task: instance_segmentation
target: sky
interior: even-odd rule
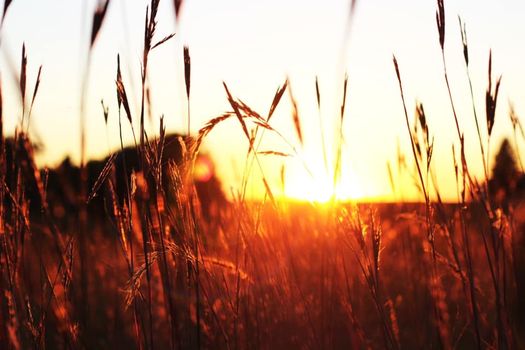
[[[349,1],[274,0],[258,1],[224,0],[185,0],[179,18],[175,19],[172,1],[160,0],[156,39],[176,32],[174,38],[151,53],[149,67],[153,118],[147,122],[149,133],[158,130],[160,116],[164,115],[168,131],[185,132],[187,118],[182,47],[188,45],[192,59],[191,124],[193,134],[210,119],[230,109],[222,83],[226,82],[232,93],[263,115],[267,113],[277,87],[288,79],[297,103],[304,136],[302,145],[295,132],[288,93],[284,97],[270,123],[282,136],[265,133],[260,149],[292,153],[290,157],[261,156],[261,167],[252,167],[253,178],[248,188],[248,196],[259,198],[266,192],[260,178],[261,168],[276,196],[284,195],[313,200],[326,199],[331,193],[333,176],[324,167],[322,139],[325,140],[329,163],[333,165],[345,74],[349,76],[346,109],[343,122],[342,174],[335,194],[341,198],[391,200],[420,198],[413,183],[410,143],[392,59],[393,53],[397,57],[403,81],[410,121],[413,122],[416,100],[423,103],[435,144],[432,165],[438,187],[445,199],[455,200],[456,191],[451,144],[458,146],[453,117],[447,93],[435,20],[436,1],[414,0],[358,0],[353,17],[349,17]],[[37,158],[40,165],[55,166],[67,155],[79,161],[79,106],[82,78],[86,69],[91,20],[97,0],[13,0],[1,31],[0,56],[6,133],[12,132],[21,118],[20,97],[11,67],[18,72],[22,43],[26,45],[28,56],[28,82],[31,92],[39,66],[43,65],[41,83],[30,123],[30,133],[45,146]],[[475,104],[483,131],[485,124],[485,95],[489,49],[493,51],[493,73],[503,77],[490,153],[495,153],[503,136],[513,136],[508,114],[509,101],[513,102],[518,116],[525,115],[525,49],[522,43],[525,32],[525,3],[518,0],[463,0],[446,2],[446,56],[453,97],[466,141],[467,159],[474,174],[481,176],[482,168],[461,44],[458,15],[462,17],[467,29]],[[119,141],[115,86],[116,55],[122,56],[124,82],[131,97],[132,111],[137,128],[140,96],[140,75],[144,17],[148,1],[111,0],[106,18],[92,52],[86,101],[87,154],[91,158],[100,158],[118,147]],[[237,121],[233,120],[217,127],[207,139],[203,148],[212,155],[226,192],[238,193],[249,145]],[[399,172],[397,168],[398,147],[409,162],[409,171]],[[318,111],[315,90],[315,78],[319,79],[322,108]],[[100,100],[110,107],[109,122],[105,125]],[[395,187],[394,192],[389,180],[387,161],[391,164]],[[129,144],[132,140],[130,129],[126,124],[124,137]],[[284,189],[280,180],[282,165],[285,169]],[[525,153],[523,139],[518,139],[521,154]]]

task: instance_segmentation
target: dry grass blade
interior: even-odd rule
[[[290,99],[292,104],[292,116],[295,129],[295,130],[302,146],[303,144],[303,137],[301,125],[299,116],[297,103],[293,95],[293,93],[291,87],[291,85],[288,90],[289,92]]]
[[[458,16],[460,28],[462,42],[464,57],[465,62],[467,66],[469,65],[469,61],[468,44],[466,28],[466,24],[462,22],[461,17]]]
[[[396,58],[394,54],[393,58],[393,62],[396,74],[398,81],[401,81],[400,73],[399,68],[399,66]]]
[[[175,16],[177,20],[180,14],[181,8],[183,1],[184,0],[173,0],[174,8],[175,12]]]
[[[225,113],[221,115],[210,120],[199,130],[198,135],[195,141],[191,145],[191,154],[195,158],[199,151],[200,146],[205,137],[212,131],[215,126],[228,119],[234,114],[230,113]]]
[[[241,113],[240,112],[238,105],[234,100],[225,82],[223,82],[223,85],[227,94],[227,97],[230,104],[234,110],[234,112],[238,119],[245,135],[250,142],[250,148],[252,147],[251,138],[249,133],[245,122]]]
[[[189,137],[191,130],[191,125],[190,98],[191,76],[191,59],[188,46],[184,46],[183,52],[184,60],[184,65],[185,81],[187,100],[187,133]]]
[[[32,97],[29,111],[28,115],[27,126],[27,130],[29,130],[29,125],[35,100],[37,95],[40,84],[41,79],[42,65],[39,68],[36,81],[35,84]]]
[[[161,45],[165,43],[171,39],[177,34],[175,33],[173,33],[165,37],[161,40],[152,46],[151,50],[152,50]]]
[[[275,204],[275,199],[272,192],[270,187],[265,177],[262,178],[265,189],[273,204]]]
[[[9,7],[12,2],[12,0],[5,0],[4,5],[2,21],[2,25],[3,24],[7,11]]]
[[[256,120],[252,122],[258,126],[271,131],[275,131],[278,135],[282,135],[279,132],[272,127],[266,122]]]
[[[455,146],[456,145],[452,144],[452,152],[453,162],[455,174],[456,182],[458,182],[459,171]]]
[[[416,112],[417,120],[422,130],[426,144],[429,144],[429,132],[425,111],[422,103],[418,102],[416,105]]]
[[[343,90],[343,100],[341,108],[341,123],[342,123],[344,116],[346,104],[347,97],[348,79],[348,74],[345,73],[345,76]]]
[[[399,349],[400,343],[400,331],[396,313],[395,306],[394,302],[390,299],[388,299],[386,303],[386,305],[389,311],[389,314],[390,322],[392,330],[396,343],[396,344]]]
[[[146,12],[145,29],[145,36],[144,38],[145,42],[144,49],[144,53],[145,59],[151,49],[151,45],[152,41],[156,28],[156,17],[160,0],[151,0],[150,5]],[[146,62],[143,66],[147,66]],[[145,62],[148,60],[146,58]],[[151,12],[148,11],[151,10]]]
[[[268,130],[274,133],[287,143],[297,156],[297,152],[295,147],[289,143],[283,135],[282,133],[281,133],[276,129],[271,126],[271,125],[264,121],[254,120],[252,120],[253,123],[258,126]]]
[[[509,118],[513,129],[514,139],[514,146],[516,153],[516,157],[520,166],[522,173],[525,173],[525,169],[520,152],[520,149],[518,143],[517,132],[519,128],[521,136],[525,139],[525,134],[522,125],[516,112],[513,103],[509,100]]]
[[[4,180],[4,182],[0,184],[0,190],[5,191],[4,195],[7,195],[13,206],[21,213],[21,217],[20,218],[23,225],[27,230],[30,226],[30,220],[25,209],[25,203],[20,203],[17,198],[16,194],[13,194],[9,187],[7,185]]]
[[[148,60],[148,55],[151,48],[151,46],[152,34],[150,33],[149,12],[149,7],[147,7],[146,10],[144,29],[144,45],[143,52],[142,73],[142,79],[144,82],[145,78],[145,71],[147,66]]]
[[[166,129],[164,119],[164,115],[162,115],[160,119],[159,132],[159,145],[161,145],[162,149],[165,145],[165,143]],[[162,156],[158,157],[161,158],[162,158]]]
[[[128,119],[129,123],[132,124],[132,118],[129,103],[124,85],[122,79],[121,71],[120,66],[120,57],[121,56],[117,55],[117,76],[116,80],[117,96],[118,106],[120,110],[121,105],[123,105]]]
[[[126,310],[132,304],[134,299],[138,295],[142,296],[142,293],[140,291],[141,282],[144,276],[147,275],[147,272],[151,266],[158,258],[159,254],[155,250],[149,254],[148,258],[135,270],[130,278],[126,283],[124,290],[125,294],[125,306]]]
[[[144,83],[146,77],[146,73],[148,65],[148,55],[151,50],[152,46],[152,42],[155,32],[157,23],[156,21],[156,17],[160,0],[151,0],[150,4],[147,8],[145,17],[144,36],[143,63],[142,79]]]
[[[156,16],[158,11],[159,3],[160,5],[160,0],[151,0],[150,5],[151,9],[150,20],[149,19],[150,27],[151,25],[154,29],[156,26]]]
[[[282,164],[280,170],[280,182],[282,191],[284,192],[285,188],[286,180],[286,169],[284,164]]]
[[[509,115],[511,122],[512,126],[514,130],[519,129],[522,137],[525,141],[525,131],[521,122],[516,112],[513,104],[509,102]],[[0,102],[1,104],[1,99]]]
[[[283,85],[279,88],[277,90],[275,94],[269,111],[267,120],[265,121],[269,122],[279,103],[283,95],[287,88],[288,82],[288,80],[286,80]]]
[[[127,256],[129,250],[128,245],[128,241],[126,237],[126,226],[125,219],[121,210],[118,202],[117,197],[114,186],[111,180],[107,182],[107,187],[109,194],[110,203],[110,207],[114,216],[116,220],[120,240],[125,253],[126,253],[126,259],[131,271],[131,265],[129,261],[128,254]],[[126,210],[123,208],[124,212]]]
[[[91,36],[90,47],[93,47],[93,45],[100,30],[103,22],[106,15],[110,0],[106,0],[102,6],[101,2],[97,7],[93,16],[93,20]]]
[[[390,185],[393,193],[395,194],[396,192],[396,188],[395,184],[392,170],[391,165],[389,161],[387,161],[387,169]]]
[[[421,146],[418,139],[416,127],[414,125],[414,129],[411,133],[412,141],[414,144],[416,151],[418,159],[422,162],[423,160],[422,155]]]
[[[260,114],[255,111],[245,103],[242,100],[238,99],[235,103],[237,104],[238,108],[244,112],[247,115],[263,122],[267,122],[260,116]]]
[[[36,81],[35,84],[32,97],[30,109],[30,115],[33,108],[34,103],[37,95],[41,80],[42,66],[42,64],[39,68]]]
[[[421,186],[423,192],[425,197],[425,201],[428,202],[428,195],[423,177],[420,166],[415,143],[414,144],[414,139],[412,136],[406,104],[402,82],[401,75],[400,76],[399,66],[395,55],[393,55],[393,62],[399,86],[401,99],[402,100],[403,108],[407,130],[410,136],[412,152],[415,161],[418,174]]]
[[[183,51],[184,57],[184,68],[185,78],[186,90],[187,98],[189,99],[190,94],[191,80],[191,59],[189,51],[189,47],[185,46],[184,47]]]
[[[21,157],[19,157],[25,160],[22,163],[27,167],[35,183],[43,206],[47,206],[45,198],[45,192],[39,168],[36,166],[35,157],[35,149],[26,134],[21,133],[18,141],[20,142],[20,150],[22,150]]]
[[[315,79],[316,97],[318,108],[320,111],[321,103],[321,98],[319,84],[318,78],[317,75]]]
[[[406,160],[405,156],[401,149],[399,138],[397,139],[396,150],[396,158],[398,170],[398,174],[399,173],[404,169],[407,167]]]
[[[107,124],[107,123],[109,115],[109,107],[104,104],[104,100],[102,99],[100,100],[103,112],[104,119],[106,126]]]
[[[443,0],[438,0],[437,2],[438,6],[438,10],[436,12],[436,21],[439,34],[439,39],[440,45],[442,50],[444,50],[445,36],[445,12]]]
[[[380,225],[376,224],[375,217],[371,212],[370,217],[370,226],[372,233],[372,244],[374,259],[374,265],[376,282],[379,277],[379,272],[381,260],[380,259],[380,254],[382,249],[381,245],[382,239],[381,241],[382,235],[382,229]]]
[[[201,135],[206,136],[214,127],[223,121],[231,117],[233,113],[226,113],[224,114],[219,116],[212,119],[206,123],[206,125],[199,130],[199,138],[200,136]]]
[[[211,265],[220,267],[232,273],[233,274],[237,275],[237,273],[242,280],[250,280],[251,282],[251,279],[247,272],[242,269],[238,268],[238,266],[230,261],[214,257],[203,257],[202,262],[207,265]]]
[[[350,11],[351,15],[355,12],[355,8],[357,3],[357,0],[351,0]]]
[[[23,109],[25,106],[26,89],[27,71],[27,56],[26,52],[25,43],[23,43],[22,50],[21,62],[20,79],[20,92],[22,97],[22,101]]]
[[[354,21],[355,13],[356,6],[358,1],[356,0],[351,0],[348,12],[347,23],[347,33],[346,31],[347,38],[348,38],[350,31],[350,23],[351,25]]]
[[[151,122],[153,117],[152,105],[151,92],[151,87],[149,83],[147,83],[145,87],[145,97],[147,108],[147,112],[149,121]]]
[[[290,157],[291,155],[291,154],[278,151],[268,150],[264,151],[261,151],[257,152],[257,154],[262,155],[270,155],[284,157]]]
[[[424,108],[422,103],[418,102],[416,106],[417,123],[415,123],[415,128],[419,124],[421,128],[423,134],[423,138],[426,154],[426,162],[427,174],[429,171],[433,153],[434,138],[431,140],[425,112]],[[419,149],[419,144],[417,146]],[[417,138],[417,135],[414,136]]]
[[[339,181],[341,176],[342,160],[342,155],[344,139],[343,130],[343,125],[345,112],[347,91],[348,85],[348,75],[345,73],[344,83],[343,88],[343,95],[341,107],[340,111],[339,132],[338,138],[337,142],[338,142],[336,149],[335,166],[334,165],[333,180],[334,187],[333,190],[335,194],[335,186]]]
[[[489,54],[488,77],[488,87],[486,93],[486,115],[488,135],[491,135],[495,120],[495,114],[500,85],[502,77],[501,74],[496,83],[496,85],[493,91],[492,86],[492,55],[491,50]]]
[[[117,155],[117,153],[113,153],[109,158],[103,168],[94,184],[90,193],[87,199],[87,203],[89,203],[96,195],[98,191],[110,173]]]

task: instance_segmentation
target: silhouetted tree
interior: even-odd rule
[[[504,139],[496,156],[489,185],[489,189],[491,192],[492,198],[504,211],[508,216],[511,202],[513,208],[513,212],[512,216],[517,220],[517,226],[511,238],[512,242],[511,248],[512,250],[514,274],[518,295],[524,295],[525,291],[525,224],[524,220],[525,208],[522,204],[523,202],[525,187],[525,176],[520,169],[517,164],[513,149],[509,140]],[[517,301],[517,314],[521,329],[525,329],[525,299],[521,297]]]
[[[10,193],[17,194],[17,187],[23,187],[21,191],[30,204],[30,215],[34,218],[42,213],[42,202],[35,176],[38,172],[45,187],[45,197],[51,212],[59,222],[62,218],[65,224],[77,214],[80,192],[80,169],[71,162],[70,158],[66,157],[58,167],[40,171],[34,166],[33,157],[34,147],[28,147],[30,140],[23,138],[15,139],[7,138],[4,145],[6,156],[6,171],[5,182]],[[221,189],[221,184],[216,174],[212,159],[200,153],[196,163],[205,166],[206,175],[195,179],[194,185],[198,195],[204,217],[208,220],[211,215],[217,215],[218,208],[228,202]],[[127,192],[127,186],[130,182],[132,172],[138,170],[140,159],[136,148],[131,146],[118,151],[114,160],[114,168],[112,177],[117,200],[123,205]],[[162,183],[164,192],[168,201],[175,201],[174,195],[176,189],[171,181],[169,163],[174,162],[178,164],[182,162],[181,147],[176,134],[166,135],[161,161],[163,178]],[[88,204],[89,218],[100,219],[112,214],[107,209],[107,196],[103,185],[95,197]],[[87,187],[90,191],[97,180],[110,156],[103,159],[90,161],[86,164],[87,174]],[[8,198],[4,198],[6,208],[12,208],[12,201]]]
[[[506,209],[513,193],[516,189],[516,186],[519,179],[520,172],[517,165],[513,149],[509,140],[506,137],[502,142],[495,159],[494,165],[492,169],[492,176],[489,183],[489,188],[495,201]]]
[[[513,150],[508,139],[505,138],[502,142],[499,150],[497,156],[496,154],[495,162],[492,173],[495,180],[501,182],[501,184],[507,183],[517,176],[518,170]]]

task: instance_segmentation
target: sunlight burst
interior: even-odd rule
[[[353,173],[347,174],[334,186],[333,179],[328,175],[313,177],[307,174],[294,174],[286,177],[285,188],[285,196],[289,198],[314,202],[325,203],[335,198],[337,201],[348,201],[360,199],[366,197],[359,180]]]

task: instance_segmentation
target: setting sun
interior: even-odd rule
[[[364,198],[366,196],[358,180],[354,174],[348,174],[334,186],[333,178],[325,175],[316,177],[306,174],[291,174],[286,176],[285,187],[285,196],[292,199],[303,200],[314,202],[324,203],[334,199],[338,201],[350,201]]]

